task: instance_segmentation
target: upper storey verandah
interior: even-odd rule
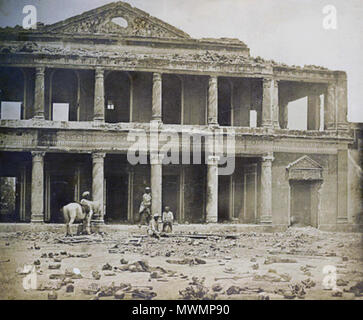
[[[158,121],[167,124],[232,126],[239,127],[263,127],[273,129],[294,129],[289,126],[289,112],[295,110],[291,106],[295,100],[303,100],[305,111],[304,130],[344,130],[348,128],[347,117],[347,81],[345,72],[329,70],[315,66],[295,67],[251,57],[247,46],[241,41],[234,39],[193,39],[182,31],[123,2],[115,2],[51,25],[38,25],[37,30],[24,30],[20,28],[5,28],[0,31],[1,119],[6,119],[6,110],[13,106],[18,109],[15,119],[41,119],[53,121],[92,121],[113,123]]]

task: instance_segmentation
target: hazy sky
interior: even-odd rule
[[[217,38],[222,37],[238,38],[246,43],[249,47],[252,55],[296,65],[312,64],[324,66],[334,70],[345,70],[348,75],[348,120],[356,122],[363,122],[363,109],[362,105],[363,97],[363,0],[358,0],[124,0],[132,5],[183,30],[194,38],[213,37]],[[38,8],[38,20],[47,24],[56,22],[113,1],[104,0],[0,0],[0,26],[13,26],[17,24],[21,25],[24,16],[22,12],[23,5],[32,4]],[[323,25],[324,14],[322,9],[327,5],[334,5],[337,11],[337,30],[324,30]]]

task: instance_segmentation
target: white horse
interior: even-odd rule
[[[77,203],[70,203],[66,205],[61,209],[61,210],[63,214],[65,223],[66,225],[66,236],[72,236],[71,232],[70,231],[70,226],[75,222],[82,222],[83,224],[83,230],[85,230],[87,234],[90,234],[90,223],[92,218],[93,212],[94,211],[90,210],[86,207],[82,207],[81,204]]]

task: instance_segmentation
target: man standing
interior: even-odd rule
[[[93,209],[89,202],[91,200],[90,196],[90,192],[88,191],[86,191],[82,193],[82,198],[80,202],[81,205],[84,212],[88,214],[90,213],[93,214]],[[87,201],[84,201],[85,200]]]
[[[167,207],[166,205],[165,210],[162,215],[163,227],[163,232],[168,232],[166,233],[172,232],[172,226],[174,218],[173,214],[168,206]]]
[[[142,222],[142,217],[145,216],[147,226],[149,224],[151,217],[151,203],[152,199],[151,195],[151,191],[150,187],[146,187],[145,190],[145,192],[142,199],[139,210],[140,220],[140,225]]]

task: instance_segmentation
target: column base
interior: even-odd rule
[[[337,224],[347,224],[348,222],[348,218],[346,217],[337,217]]]
[[[39,224],[44,223],[44,215],[32,215],[31,218],[31,223],[34,224]]]
[[[274,126],[274,124],[272,120],[264,120],[266,121],[262,121],[261,126],[261,127],[266,128],[273,128]]]
[[[152,119],[150,122],[151,124],[160,126],[161,125],[163,124],[162,120],[157,118],[158,119]]]
[[[336,131],[337,129],[337,127],[335,123],[327,123],[324,129],[324,130],[331,131]]]
[[[206,223],[217,223],[218,222],[218,218],[216,217],[210,217],[212,218],[207,218],[206,221]]]
[[[219,124],[217,123],[208,123],[208,127],[213,129],[218,128],[219,128]]]
[[[272,216],[270,216],[264,215],[266,216],[261,216],[260,220],[260,224],[272,224]]]
[[[33,119],[38,120],[45,120],[45,119],[44,115],[35,115],[33,118]]]
[[[94,118],[93,121],[97,123],[104,123],[105,122],[104,118]]]
[[[340,130],[348,130],[349,128],[349,124],[345,122],[338,122],[337,125],[337,129]]]
[[[279,122],[274,122],[273,124],[273,128],[276,129],[280,129],[280,125]]]
[[[337,130],[338,134],[347,134],[349,131],[349,127],[338,127]]]

